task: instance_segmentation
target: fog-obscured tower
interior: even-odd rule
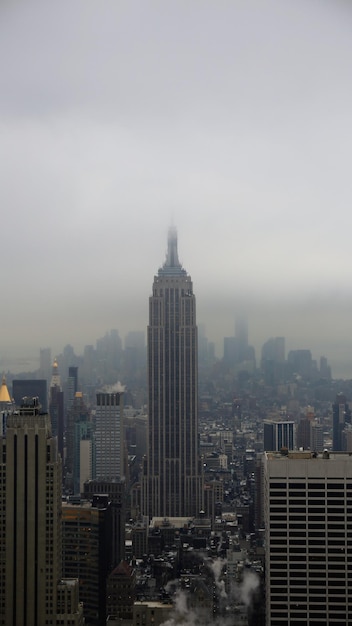
[[[168,238],[168,247],[166,261],[154,279],[152,295],[149,300],[148,355],[148,387],[149,443],[148,457],[144,469],[142,504],[143,513],[152,516],[181,516],[196,515],[202,507],[202,475],[198,449],[198,414],[197,410],[198,378],[198,356],[196,314],[196,303],[191,279],[179,261],[177,249],[177,234],[175,228],[170,228]]]

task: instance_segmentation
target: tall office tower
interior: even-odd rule
[[[93,477],[94,461],[93,438],[93,425],[89,411],[84,401],[82,392],[76,391],[71,408],[67,411],[66,443],[65,483],[67,489],[72,490],[75,494],[80,493],[80,477],[82,468],[82,478],[85,474],[84,481]]]
[[[154,279],[152,295],[149,300],[148,355],[148,400],[149,422],[149,449],[145,466],[142,493],[142,505],[143,513],[150,516],[195,516],[203,507],[203,477],[198,448],[198,358],[196,312],[196,305],[192,281],[178,259],[176,229],[170,228],[168,238],[168,247],[166,261]]]
[[[49,413],[51,418],[52,434],[58,438],[58,451],[63,459],[64,437],[64,397],[61,385],[61,380],[56,359],[55,358],[52,369],[52,376],[49,391]]]
[[[285,337],[275,337],[269,339],[263,344],[261,356],[262,362],[268,360],[273,361],[277,363],[283,363],[285,360]]]
[[[267,385],[273,386],[284,379],[285,375],[285,339],[282,337],[275,337],[267,340],[262,346],[261,359],[261,369],[264,376],[264,380]]]
[[[56,438],[52,437],[49,416],[41,413],[38,398],[24,398],[19,411],[7,417],[6,434],[0,438],[0,626],[41,626],[60,623],[82,624],[82,611],[77,605],[69,623],[62,606],[57,601],[65,596],[63,588],[65,584],[61,579],[61,460],[58,454]],[[57,613],[67,620],[57,623]],[[72,588],[78,583],[71,581]]]
[[[264,453],[264,509],[265,519],[267,624],[271,626],[322,626],[352,625],[352,549],[351,545],[352,527],[352,459],[349,454],[324,452],[320,454],[308,451],[296,451],[283,455],[276,453]]]
[[[312,358],[311,351],[306,349],[301,349],[297,350],[291,350],[288,354],[287,361],[290,371],[294,373],[298,374],[308,379],[311,377],[313,369],[313,362]]]
[[[345,449],[344,443],[343,432],[345,428],[346,424],[351,424],[351,410],[344,394],[338,392],[335,402],[332,407],[333,411],[333,451],[341,451]]]
[[[97,393],[94,419],[95,435],[95,446],[96,478],[108,480],[120,480],[124,475],[124,468],[125,452],[124,447],[123,402],[123,392],[102,391]]]
[[[47,380],[41,379],[13,379],[12,386],[13,398],[17,406],[21,406],[22,400],[25,397],[38,397],[42,412],[46,414],[48,409],[47,386]]]
[[[84,401],[82,392],[77,392],[75,396],[72,410],[76,418],[74,422],[74,435],[73,474],[73,494],[79,494],[83,492],[85,482],[92,479],[95,475],[95,459],[94,436],[93,424],[91,420],[91,416],[90,412],[86,406]]]
[[[138,381],[139,378],[142,383],[142,376],[145,384],[146,356],[145,333],[142,331],[132,331],[127,334],[125,339],[124,362],[124,376],[127,381]]]
[[[295,448],[295,423],[292,421],[280,421],[264,420],[264,451],[279,451],[283,449],[292,450]]]
[[[112,513],[111,545],[112,565],[113,567],[119,564],[125,557],[125,531],[126,509],[126,490],[124,481],[114,480],[95,480],[87,481],[84,485],[84,497],[92,501],[96,495],[108,494],[111,505]]]
[[[329,366],[327,358],[321,355],[320,360],[320,368],[319,366],[320,377],[329,380],[331,380],[331,367]]]
[[[79,596],[83,604],[83,610],[86,623],[92,626],[106,626],[106,582],[108,573],[111,568],[111,507],[108,495],[100,495],[94,497],[92,502],[83,501],[67,502],[62,504],[62,550],[63,572],[65,577],[79,579]]]
[[[315,420],[311,424],[311,442],[310,447],[312,451],[322,452],[324,448],[324,434],[323,425]]]
[[[223,353],[224,353],[223,359],[224,363],[227,367],[232,368],[236,366],[240,362],[239,351],[238,339],[235,337],[224,337],[224,349]]]
[[[74,399],[76,393],[78,389],[78,366],[70,366],[68,371],[67,388],[67,409],[69,410],[72,406]]]

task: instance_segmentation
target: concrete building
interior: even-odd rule
[[[61,578],[61,461],[57,448],[57,439],[52,437],[49,415],[41,413],[38,398],[24,398],[19,411],[7,416],[6,431],[0,440],[0,626],[38,626],[62,624],[83,625],[82,607],[77,604],[73,605],[77,581],[65,582]],[[65,606],[70,606],[70,615],[62,612],[62,599],[68,583],[72,592],[69,596],[72,601]]]
[[[123,423],[123,393],[116,392],[102,391],[97,393],[96,398],[96,407],[93,421],[95,428],[96,473],[96,478],[106,480],[121,480],[124,475],[124,463],[125,457]]]
[[[351,544],[352,530],[352,458],[349,454],[324,452],[320,454],[308,451],[290,451],[286,454],[268,452],[263,454],[264,476],[264,511],[265,523],[267,624],[271,626],[291,626],[352,625],[352,548]]]
[[[166,261],[154,279],[152,294],[149,301],[148,352],[148,401],[149,423],[149,448],[144,470],[144,478],[142,487],[142,514],[150,516],[175,516],[196,515],[203,507],[202,469],[198,449],[198,355],[195,296],[191,279],[179,261],[177,249],[177,236],[175,228],[170,228]]]

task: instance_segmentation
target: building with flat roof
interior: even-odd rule
[[[321,454],[308,451],[286,451],[286,454],[267,452],[263,454],[264,480],[264,501],[266,568],[266,623],[271,626],[291,626],[352,625],[352,456],[345,453],[333,453],[325,451]]]

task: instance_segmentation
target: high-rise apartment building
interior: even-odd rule
[[[82,608],[71,604],[72,614],[68,616],[61,603],[62,598],[75,600],[71,593],[65,593],[66,583],[61,578],[61,460],[58,454],[56,438],[52,437],[49,415],[41,413],[38,398],[24,398],[19,411],[7,416],[6,431],[0,438],[0,626],[38,626],[62,624],[83,624]],[[70,581],[71,590],[77,585],[77,581]]]
[[[352,625],[352,457],[345,453],[296,451],[285,454],[267,452],[263,454],[264,474],[264,515],[265,519],[267,624],[271,626],[327,626]]]
[[[203,507],[203,491],[202,472],[198,448],[198,357],[195,295],[191,278],[183,268],[178,258],[176,230],[172,227],[169,231],[167,257],[154,280],[152,294],[149,301],[148,352],[148,380],[149,448],[144,471],[142,508],[145,515],[167,517],[197,515]]]

